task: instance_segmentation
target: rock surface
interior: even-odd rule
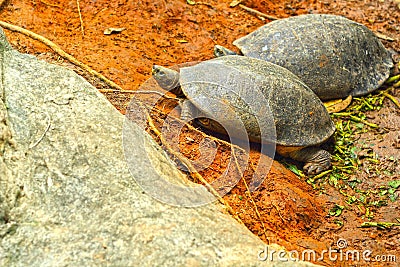
[[[259,266],[313,266],[307,263],[277,262],[262,262],[257,259],[258,251],[264,249],[264,244],[244,227],[236,222],[216,203],[194,208],[173,206],[159,202],[144,192],[135,181],[138,176],[153,178],[148,161],[139,155],[136,159],[133,175],[129,172],[122,149],[122,131],[124,118],[96,89],[72,71],[40,61],[32,56],[19,53],[11,49],[0,28],[0,240],[0,266]],[[185,179],[146,133],[138,128],[130,137],[133,143],[140,145],[147,144],[147,153],[151,154],[153,164],[159,165],[163,175],[181,184]]]

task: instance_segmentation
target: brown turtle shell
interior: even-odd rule
[[[343,98],[349,95],[358,96],[368,94],[382,85],[389,75],[393,62],[388,52],[373,32],[363,25],[340,16],[323,14],[308,14],[277,20],[263,26],[251,33],[233,42],[245,56],[262,59],[284,67],[291,71],[303,81],[323,100],[338,98]]]
[[[275,64],[266,61],[253,58],[232,55],[217,58],[202,62],[193,66],[180,69],[180,79],[181,89],[189,101],[205,116],[214,120],[226,128],[227,132],[235,132],[242,122],[251,142],[273,142],[278,145],[302,147],[316,145],[325,141],[335,132],[335,127],[329,115],[322,102],[306,84],[288,70]],[[223,132],[223,130],[213,128],[214,131]]]

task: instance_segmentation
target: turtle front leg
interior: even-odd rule
[[[331,156],[329,152],[325,150],[321,149],[317,147],[307,147],[296,151],[290,152],[289,156],[295,160],[305,162],[303,169],[305,173],[309,175],[313,175],[318,174],[324,171],[329,169],[331,166]]]
[[[181,113],[180,117],[182,121],[188,122],[192,120],[194,118],[195,114],[196,108],[189,100],[186,99],[178,101],[181,108]]]
[[[236,55],[238,54],[224,47],[219,45],[215,45],[214,48],[214,54],[216,57],[220,57],[230,55]]]

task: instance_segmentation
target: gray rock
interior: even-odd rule
[[[135,171],[129,172],[122,148],[122,132],[124,117],[93,87],[82,78],[70,70],[40,61],[32,56],[19,53],[10,48],[0,28],[0,58],[1,62],[0,103],[0,266],[257,266],[263,263],[257,259],[258,251],[264,249],[264,243],[225,213],[220,205],[214,203],[194,208],[172,206],[158,201],[146,194],[136,182],[141,177],[147,177],[154,182],[158,176],[154,169],[178,184],[186,184],[183,176],[146,133],[137,127],[132,126],[131,142],[139,147],[144,145],[152,163],[143,154],[130,158],[129,164],[135,164]],[[264,266],[313,266],[307,263],[287,263],[266,261]],[[207,197],[204,189],[198,196]]]

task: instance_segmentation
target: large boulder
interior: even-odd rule
[[[139,146],[146,146],[146,152],[151,155],[151,165],[145,155],[137,155],[128,163],[136,165],[133,172],[129,172],[122,148],[122,133],[124,118],[94,87],[72,71],[40,61],[31,55],[21,54],[11,48],[0,28],[0,236],[0,266],[256,266],[260,265],[311,266],[307,263],[279,262],[261,262],[258,258],[258,251],[265,249],[264,243],[225,213],[223,207],[215,203],[193,208],[167,205],[147,195],[136,182],[141,176],[156,181],[157,175],[163,175],[179,184],[187,183],[184,177],[145,132],[138,127],[132,126],[131,142]],[[195,197],[207,197],[208,192],[204,190]],[[155,165],[161,166],[157,172],[152,171]],[[182,195],[175,198],[186,198],[191,196]]]

